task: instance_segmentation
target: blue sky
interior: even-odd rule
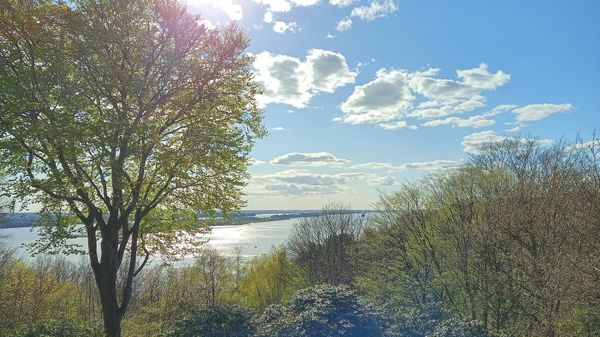
[[[586,142],[600,123],[600,84],[600,2],[592,0],[557,1],[551,0],[454,1],[414,0],[185,0],[193,10],[201,12],[209,24],[217,25],[234,21],[245,30],[251,40],[248,52],[255,55],[254,72],[265,94],[258,98],[264,108],[264,123],[271,135],[258,141],[252,153],[255,163],[250,169],[252,178],[247,189],[248,209],[315,209],[331,202],[342,202],[356,208],[369,208],[381,192],[392,190],[405,181],[455,165],[474,153],[476,144],[504,137],[531,136],[549,140],[572,139],[578,135]]]

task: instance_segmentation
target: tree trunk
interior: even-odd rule
[[[108,337],[121,337],[121,320],[122,318],[117,301],[116,294],[116,284],[103,283],[100,290],[105,334]]]
[[[102,306],[103,316],[105,335],[108,337],[121,337],[121,319],[122,319],[115,301],[115,306],[111,305],[108,303],[103,303]]]
[[[100,278],[97,282],[101,300],[105,335],[108,337],[121,337],[121,327],[122,315],[118,301],[117,294],[117,272],[118,268],[117,257],[116,242],[103,238],[101,243],[102,249],[102,255],[100,263]]]

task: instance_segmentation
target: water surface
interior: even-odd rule
[[[207,246],[215,249],[225,256],[231,256],[236,255],[238,250],[242,256],[248,258],[268,253],[274,247],[285,244],[294,224],[300,220],[296,218],[283,220],[251,223],[240,225],[233,225],[217,226],[213,227],[211,233],[206,236],[208,240]],[[18,228],[6,228],[0,229],[0,235],[7,244],[17,249],[19,255],[26,258],[30,257],[27,251],[23,246],[32,242],[38,238],[37,230],[29,227],[20,227]],[[86,245],[86,238],[77,238],[68,242],[72,243],[76,243],[80,245],[85,249]],[[79,260],[80,256],[68,256],[71,260],[75,259]]]

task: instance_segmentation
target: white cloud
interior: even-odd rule
[[[251,158],[249,159],[249,163],[252,167],[253,166],[261,165],[267,163],[264,161],[262,161],[256,158]]]
[[[350,167],[348,168],[352,169],[367,170],[378,170],[393,171],[397,170],[397,166],[394,165],[390,163],[374,162],[369,162],[367,163],[357,164]]]
[[[335,52],[318,49],[310,49],[304,61],[285,55],[275,55],[268,52],[263,52],[256,55],[254,64],[257,82],[262,86],[263,94],[257,97],[262,106],[273,103],[281,103],[291,105],[297,108],[304,108],[313,96],[321,92],[331,93],[341,86],[353,83],[357,73],[349,69],[345,57],[341,54]]]
[[[449,115],[469,112],[485,106],[486,100],[483,94],[483,90],[492,90],[507,83],[511,76],[501,71],[489,73],[487,65],[483,64],[476,68],[464,70],[457,70],[458,80],[438,78],[440,70],[435,68],[430,68],[423,71],[411,72],[400,69],[379,69],[376,74],[375,79],[365,84],[356,86],[353,92],[341,105],[341,109],[344,114],[336,119],[351,124],[376,124],[382,127],[389,128],[393,125],[400,127],[406,124],[402,122],[408,118],[435,119],[425,126],[449,124],[461,126],[475,126],[479,127],[492,125],[493,121],[488,118],[480,117],[474,117],[467,119],[441,119]],[[515,106],[503,105],[487,113],[489,116],[500,113]]]
[[[291,0],[292,3],[297,6],[302,6],[306,7],[315,5],[319,3],[321,1],[319,0]]]
[[[408,170],[413,169],[429,171],[439,171],[454,168],[461,164],[461,161],[445,160],[433,160],[435,161],[417,162],[406,163],[399,166],[399,170]]]
[[[273,127],[272,130],[275,131],[287,131],[284,127],[280,126],[276,126],[278,127]]]
[[[258,96],[258,100],[264,105],[271,103],[283,103],[291,105],[298,108],[304,107],[309,101],[312,96],[311,92],[304,89],[310,84],[309,79],[303,62],[294,57],[283,55],[274,55],[267,52],[263,52],[256,55],[254,66],[256,70],[256,80],[263,86],[263,94]]]
[[[221,0],[217,1],[209,0],[184,0],[188,5],[193,7],[206,6],[210,6],[214,8],[218,9],[222,11],[227,15],[230,20],[237,21],[242,19],[243,15],[242,6],[238,4],[234,4],[231,0]]]
[[[329,0],[329,4],[333,6],[343,7],[351,5],[357,1],[355,0]]]
[[[388,14],[398,10],[398,7],[395,0],[373,0],[369,5],[357,7],[352,10],[351,15],[353,17],[357,17],[365,21],[371,21],[384,16]]]
[[[488,117],[492,117],[512,110],[518,107],[516,105],[508,104],[501,104],[503,105],[498,105],[491,110],[483,114],[483,116]]]
[[[348,160],[339,158],[332,154],[327,152],[319,152],[307,153],[293,152],[277,157],[270,161],[271,164],[285,165],[300,166],[345,166],[351,162]]]
[[[423,126],[434,127],[444,125],[450,125],[458,127],[468,127],[479,128],[494,125],[496,122],[493,120],[489,119],[483,115],[477,115],[465,119],[457,117],[450,117],[443,119],[438,119],[429,121],[422,124]]]
[[[265,13],[265,18],[268,12],[274,13],[289,12],[292,8],[297,7],[306,7],[313,6],[319,3],[321,0],[252,0],[256,3],[261,4],[267,7],[267,13]],[[270,22],[269,20],[264,22]]]
[[[336,26],[336,30],[340,32],[346,31],[350,29],[351,29],[353,22],[351,18],[347,17],[346,17],[337,22]]]
[[[480,148],[485,145],[491,143],[504,141],[504,140],[509,138],[509,137],[498,135],[493,131],[489,130],[471,134],[464,137],[461,143],[463,146],[465,152],[468,153],[475,154],[480,153]]]
[[[488,144],[492,143],[501,142],[505,140],[521,140],[525,141],[525,138],[506,136],[496,134],[494,131],[489,130],[471,134],[464,137],[461,143],[463,146],[466,153],[474,154],[478,154],[481,152],[481,148]],[[542,145],[545,145],[553,143],[553,141],[549,139],[537,139],[537,142]]]
[[[398,122],[388,123],[379,123],[378,126],[386,130],[396,130],[404,128],[412,129],[413,130],[417,129],[417,126],[413,125],[409,125],[406,121],[396,121]]]
[[[592,141],[583,142],[579,142],[575,144],[571,145],[567,147],[566,148],[567,151],[584,150],[588,150],[595,149],[600,147],[600,140],[590,140]]]
[[[292,5],[289,1],[285,0],[252,0],[255,2],[267,6],[269,11],[272,12],[287,12],[291,10],[292,6]]]
[[[560,104],[551,104],[545,103],[543,104],[533,104],[521,107],[513,110],[516,115],[516,120],[520,123],[540,120],[546,118],[552,114],[566,112],[572,109],[573,107],[570,103]]]
[[[412,162],[406,163],[399,165],[394,165],[390,163],[372,162],[354,165],[350,167],[351,169],[366,170],[380,170],[390,172],[402,172],[408,170],[440,171],[442,170],[454,168],[460,165],[463,161],[447,160],[435,160],[431,161],[417,162]]]
[[[344,113],[342,120],[346,123],[354,124],[377,123],[383,123],[392,121],[404,117],[412,108],[412,103],[415,99],[408,83],[410,74],[403,70],[394,70],[388,71],[384,69],[380,69],[376,74],[376,78],[372,81],[356,87],[351,95],[342,103],[341,108]]]
[[[282,196],[293,195],[297,196],[302,195],[333,194],[352,190],[351,184],[362,183],[375,187],[383,187],[393,185],[394,181],[393,177],[364,172],[360,172],[329,174],[320,174],[302,170],[287,170],[267,175],[255,176],[251,179],[246,193],[258,195],[275,195]]]
[[[483,63],[477,68],[470,69],[464,70],[458,70],[457,74],[459,78],[463,79],[463,82],[471,87],[475,88],[491,90],[496,88],[505,84],[510,80],[511,76],[508,74],[501,71],[497,71],[496,73],[492,74],[488,71],[488,64]]]
[[[273,13],[270,11],[266,11],[263,17],[263,22],[267,23],[271,23],[273,20]]]
[[[413,91],[426,99],[410,114],[415,117],[426,118],[437,118],[458,113],[468,112],[476,109],[485,106],[485,99],[481,94],[482,89],[471,86],[462,81],[446,79],[441,79],[436,77],[440,70],[438,69],[429,69],[423,72],[418,72],[411,74],[410,81],[410,86]]]
[[[327,39],[334,39],[336,36],[330,33],[326,33],[328,34],[325,36]]]
[[[318,49],[311,49],[306,58],[306,63],[310,66],[311,70],[309,71],[312,75],[312,88],[318,91],[332,93],[339,87],[348,84],[354,83],[357,73],[350,70],[347,64],[345,57],[341,54],[329,51]]]
[[[272,28],[274,32],[282,34],[284,34],[289,31],[290,32],[296,32],[300,29],[299,28],[296,22],[292,21],[293,22],[275,21]]]

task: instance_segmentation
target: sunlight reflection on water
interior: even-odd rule
[[[222,254],[226,256],[235,256],[238,248],[241,256],[248,258],[268,253],[274,247],[285,244],[294,225],[299,219],[292,219],[264,222],[251,223],[243,225],[235,225],[217,226],[213,227],[211,233],[206,236],[208,240],[207,247],[213,248],[217,250]],[[33,242],[38,236],[37,232],[28,227],[0,229],[0,237],[13,247],[17,248],[18,254],[26,258],[30,255],[22,245]],[[85,247],[87,241],[83,238],[77,238],[68,242],[79,244]],[[83,257],[75,255],[66,257],[70,260],[74,261],[78,261]]]

